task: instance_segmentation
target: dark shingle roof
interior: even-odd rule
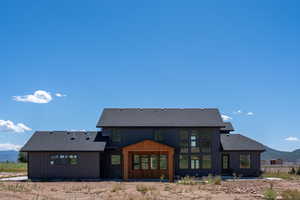
[[[78,151],[103,151],[105,147],[106,143],[105,141],[100,141],[97,139],[100,132],[79,132],[57,131],[52,132],[48,131],[36,131],[29,140],[23,147],[20,151]]]
[[[224,151],[263,151],[265,150],[264,146],[260,143],[256,141],[242,135],[238,134],[222,134],[220,135],[221,139],[221,144]]]
[[[131,108],[127,109],[113,108],[104,109],[102,114],[97,124],[97,127],[151,127],[155,126],[160,127],[224,127],[224,125],[218,109],[151,109],[149,108],[145,109]]]
[[[234,131],[234,129],[232,123],[228,122],[224,122],[225,127],[220,129],[222,130],[220,131]]]

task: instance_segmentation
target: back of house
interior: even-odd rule
[[[245,176],[260,176],[260,155],[264,150],[264,146],[249,138],[239,134],[231,134],[234,129],[231,123],[223,121],[218,109],[181,109],[119,108],[104,109],[96,126],[101,130],[92,132],[86,131],[77,132],[63,131],[36,131],[20,151],[28,152],[28,176],[32,179],[54,178],[59,179],[122,179],[126,180],[133,179],[157,179],[164,178],[172,181],[177,177],[187,176],[228,175],[237,174]]]

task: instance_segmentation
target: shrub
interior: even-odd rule
[[[272,189],[273,188],[267,188],[269,189],[265,190],[264,194],[262,195],[264,195],[264,199],[269,200],[276,200],[277,196],[277,192]]]
[[[294,167],[292,167],[290,171],[287,173],[292,174],[296,174],[296,171]]]
[[[300,198],[300,191],[296,190],[286,190],[282,192],[281,195],[283,200],[299,200]]]
[[[300,175],[300,167],[299,167],[296,173],[298,175]]]
[[[18,157],[18,162],[25,163],[27,162],[27,154],[24,152],[19,152]]]
[[[155,187],[151,186],[147,187],[149,186],[144,185],[140,184],[142,185],[138,184],[140,185],[136,185],[136,190],[142,194],[145,195],[148,191],[152,191],[156,189]]]
[[[210,173],[208,176],[203,178],[203,181],[209,184],[221,185],[219,184],[221,184],[221,180],[222,180],[220,176],[217,176],[213,177]]]
[[[121,183],[116,183],[118,184],[114,184],[112,188],[111,192],[116,192],[122,190],[123,190],[123,185],[122,187]]]
[[[179,184],[188,185],[193,185],[197,184],[197,183],[194,177],[184,176],[186,177],[182,177],[177,183]]]

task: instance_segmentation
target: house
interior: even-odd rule
[[[175,177],[189,176],[226,175],[239,174],[245,176],[260,176],[260,154],[265,150],[263,145],[249,138],[239,134],[230,134],[234,130],[231,123],[224,123],[218,109],[148,109],[132,108],[128,109],[118,108],[104,109],[96,127],[101,129],[93,132],[85,131],[36,131],[20,151],[28,152],[28,175],[30,179],[55,178],[88,179],[120,178],[125,180],[134,179],[154,179],[165,178],[173,181]]]

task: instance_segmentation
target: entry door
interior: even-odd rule
[[[230,172],[230,158],[228,154],[223,154],[222,157],[222,173],[223,173],[225,174]]]
[[[168,158],[167,154],[162,154],[155,152],[143,152],[145,153],[140,152],[134,153],[134,152],[129,154],[129,155],[131,162],[129,162],[130,166],[128,166],[129,170],[129,178],[140,179],[158,179],[162,177],[167,178],[168,178]]]

